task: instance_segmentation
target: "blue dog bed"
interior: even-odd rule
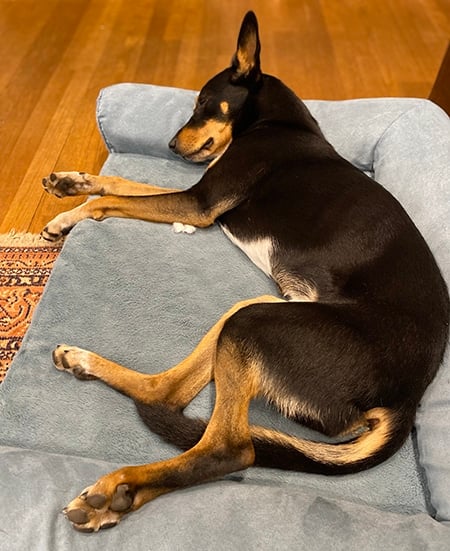
[[[110,218],[100,223],[88,220],[75,227],[64,245],[27,335],[0,392],[0,435],[1,478],[0,548],[7,550],[183,550],[364,549],[450,549],[450,365],[448,355],[418,412],[416,430],[398,454],[380,466],[361,474],[333,477],[252,468],[214,482],[164,495],[125,518],[117,528],[89,535],[75,532],[59,512],[73,497],[103,474],[125,464],[148,463],[173,456],[178,450],[162,442],[143,426],[131,401],[97,381],[83,382],[53,369],[50,352],[61,341],[92,350],[141,372],[157,372],[171,367],[189,353],[207,329],[236,301],[276,291],[275,285],[214,226],[191,234],[175,234],[171,226]],[[386,186],[403,204],[427,240],[449,282],[450,259],[449,236],[450,122],[446,114],[429,101],[412,99],[379,99],[336,102],[307,101],[325,134],[343,156]],[[110,153],[102,172],[168,187],[187,188],[199,179],[205,167],[185,163],[170,152],[166,143],[190,115],[196,92],[136,84],[121,84],[104,89],[98,99],[98,123]],[[251,421],[315,439],[319,436],[284,419],[264,404],[257,402],[251,408]],[[188,414],[206,417],[210,414],[215,392],[210,384],[188,408]]]

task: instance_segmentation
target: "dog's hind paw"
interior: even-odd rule
[[[110,493],[103,490],[99,491],[95,488],[105,482],[107,482],[108,476],[98,481],[95,485],[86,489],[67,506],[63,511],[63,513],[75,529],[82,532],[96,532],[103,529],[111,528],[117,525],[125,514],[130,511],[133,503],[133,495],[128,484],[124,483],[117,485]]]

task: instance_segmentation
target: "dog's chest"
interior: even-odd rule
[[[272,278],[273,239],[269,237],[265,237],[248,240],[243,240],[233,235],[227,226],[221,224],[221,227],[227,237],[247,255],[252,262],[268,276]]]

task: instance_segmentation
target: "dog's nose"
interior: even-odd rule
[[[171,141],[169,143],[169,147],[172,151],[173,150],[176,148],[177,141],[176,137],[177,136],[173,137]]]

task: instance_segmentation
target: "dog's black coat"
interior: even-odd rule
[[[274,387],[299,404],[308,404],[309,414],[300,409],[293,417],[331,436],[343,432],[371,408],[388,408],[392,413],[392,429],[381,450],[371,456],[346,465],[310,459],[289,446],[253,438],[257,465],[331,473],[353,472],[379,463],[397,450],[409,434],[420,399],[439,367],[448,337],[449,304],[446,286],[427,244],[400,204],[380,185],[342,158],[327,141],[305,105],[280,80],[259,71],[259,41],[256,19],[251,12],[245,17],[238,44],[252,60],[245,71],[237,71],[237,56],[230,67],[213,78],[202,88],[194,114],[185,127],[199,128],[211,119],[230,122],[234,139],[218,161],[190,191],[205,212],[224,201],[231,204],[217,220],[240,244],[269,238],[271,274],[286,298],[301,297],[306,290],[316,294],[316,301],[284,304],[257,304],[240,310],[226,324],[221,336],[239,343],[243,355],[260,358]],[[180,411],[169,411],[164,405],[138,405],[139,412],[151,429],[186,450],[199,440],[207,424],[185,418]],[[180,153],[176,135],[169,146]],[[225,114],[218,108],[224,101],[228,107]],[[204,150],[212,143],[211,139],[204,144]]]

